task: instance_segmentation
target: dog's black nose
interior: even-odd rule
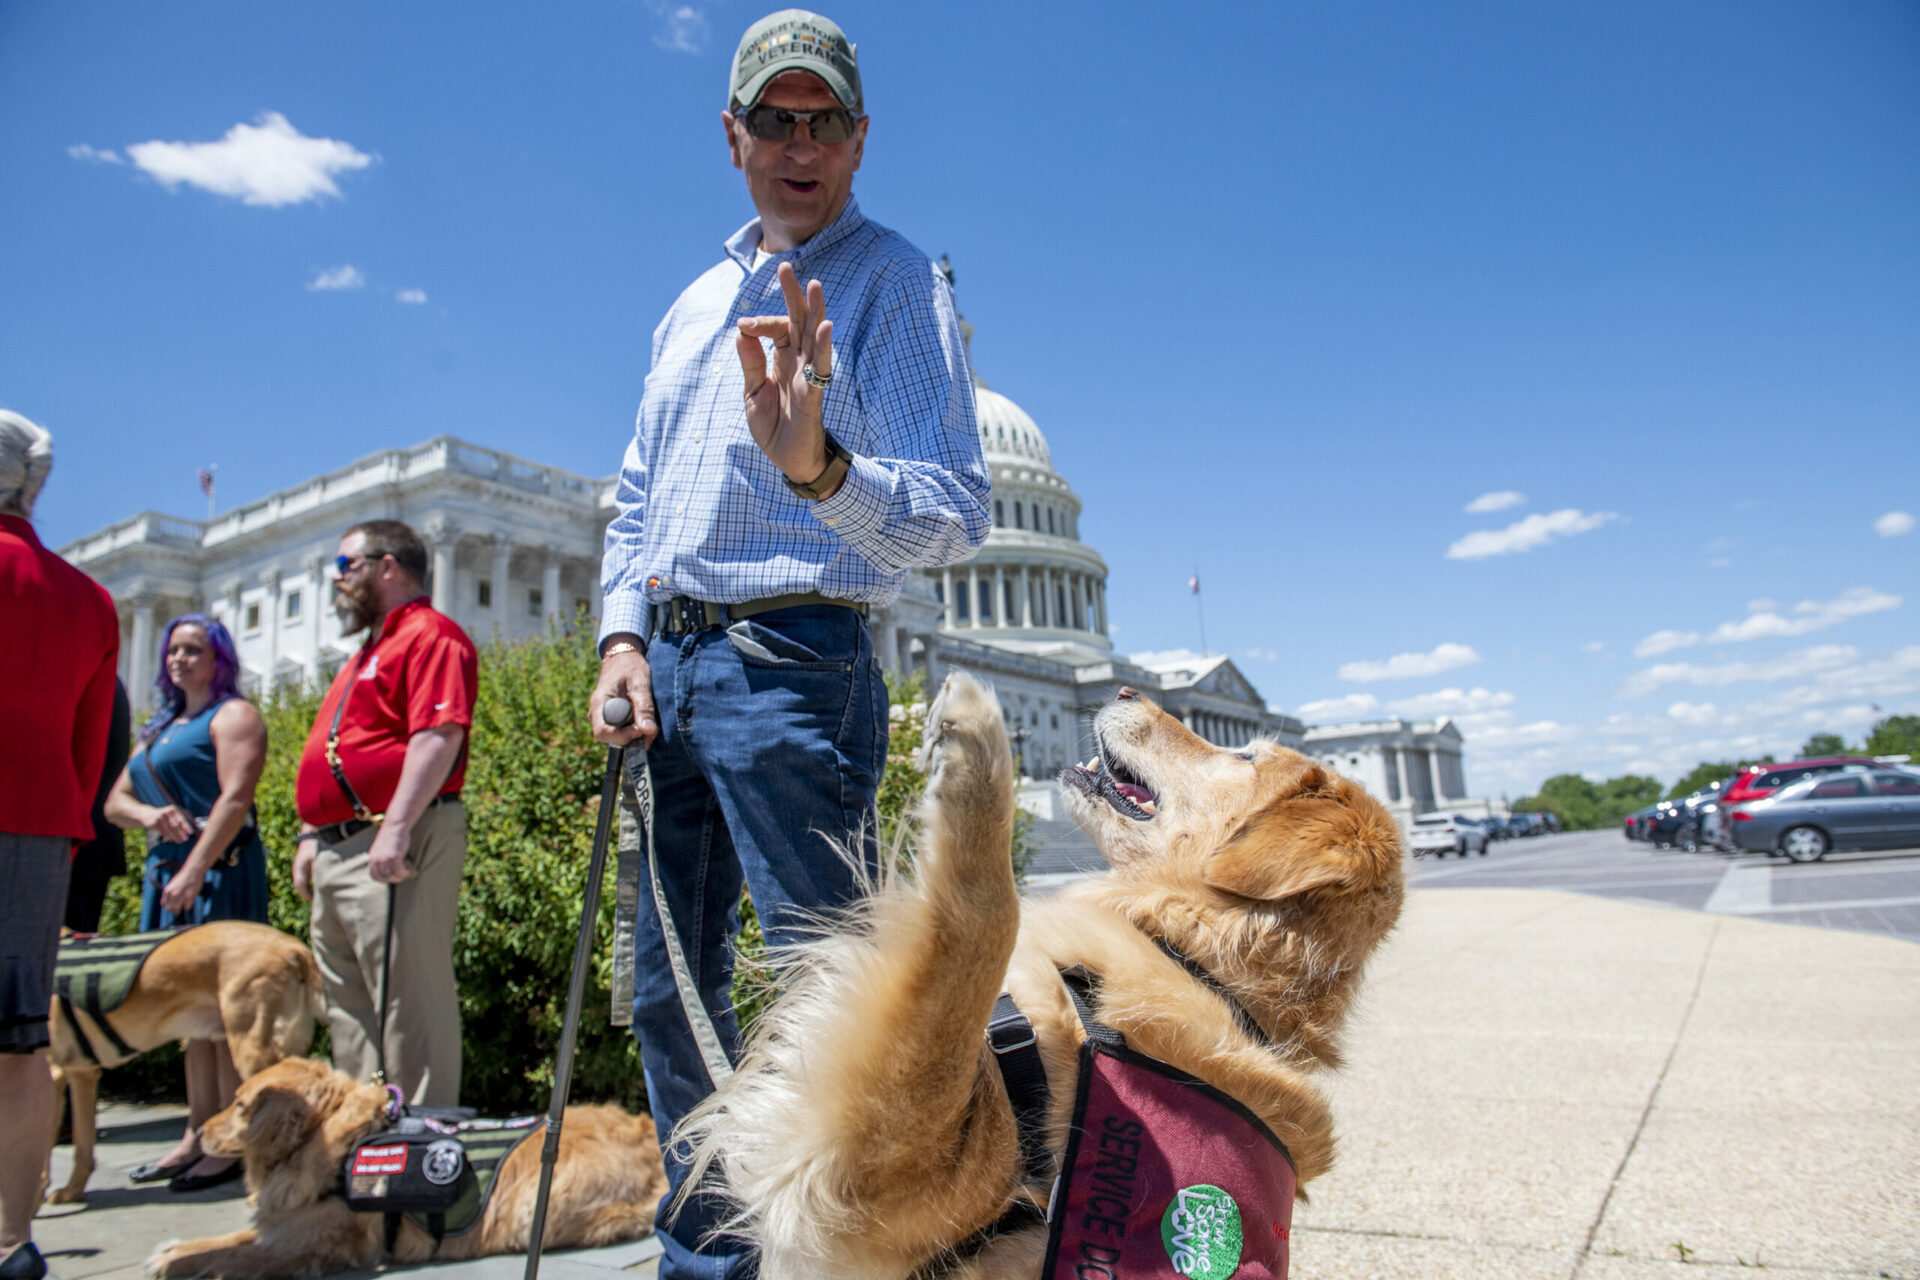
[[[1117,693],[1118,700],[1132,700],[1136,699],[1140,696],[1136,690],[1130,687],[1122,686]]]

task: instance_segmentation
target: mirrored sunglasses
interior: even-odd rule
[[[856,119],[847,109],[840,107],[811,111],[794,111],[773,106],[761,105],[746,109],[740,117],[751,136],[762,140],[784,142],[791,138],[797,124],[805,123],[814,142],[825,145],[831,145],[847,141],[854,133]]]

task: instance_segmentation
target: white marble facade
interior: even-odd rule
[[[121,673],[137,708],[147,707],[161,628],[177,614],[199,610],[223,620],[234,635],[249,691],[318,680],[335,670],[357,641],[342,639],[331,602],[333,563],[343,531],[359,521],[396,517],[414,526],[429,544],[433,603],[480,640],[534,636],[583,609],[597,613],[600,544],[609,508],[609,484],[441,436],[418,446],[384,451],[203,522],[145,511],[76,541],[61,553],[106,586],[118,602],[122,631]]]
[[[1432,722],[1386,719],[1313,726],[1307,730],[1301,750],[1360,783],[1385,804],[1404,825],[1413,816],[1442,808],[1474,815],[1488,812],[1487,802],[1468,796],[1464,768],[1464,740],[1457,726],[1446,718]]]
[[[380,452],[204,522],[144,511],[72,543],[61,553],[105,585],[120,605],[123,675],[138,707],[148,703],[160,627],[178,613],[203,609],[224,620],[235,635],[250,691],[323,679],[351,652],[330,606],[332,559],[345,528],[371,518],[401,518],[419,530],[431,550],[433,603],[481,641],[525,639],[599,609],[598,569],[604,530],[612,514],[612,477],[589,478],[442,435],[423,444]],[[920,672],[931,686],[952,668],[968,670],[996,686],[1027,778],[1043,779],[1091,753],[1090,718],[1125,685],[1140,689],[1212,742],[1235,746],[1260,736],[1318,754],[1324,732],[1274,710],[1228,657],[1133,660],[1114,652],[1108,620],[1108,567],[1097,551],[1079,540],[1080,499],[1052,466],[1049,444],[1031,418],[1010,400],[980,384],[977,388],[981,432],[993,483],[993,527],[984,548],[969,562],[914,574],[898,602],[872,617],[877,653],[890,672]],[[1347,750],[1339,765],[1404,812],[1401,794],[1414,797],[1417,812],[1464,791],[1458,730],[1443,724],[1421,749],[1440,763],[1406,774],[1361,760],[1388,761],[1387,747]],[[1397,757],[1413,769],[1414,751]]]

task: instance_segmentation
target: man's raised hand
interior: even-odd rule
[[[823,287],[817,279],[809,282],[804,294],[791,263],[782,263],[777,271],[789,313],[785,316],[742,317],[735,343],[744,375],[746,415],[751,432],[760,449],[791,479],[802,484],[813,482],[825,469],[828,461],[822,415],[825,387],[809,383],[804,372],[810,366],[818,379],[833,376],[832,323],[827,321]],[[770,371],[762,339],[772,341],[774,360]]]

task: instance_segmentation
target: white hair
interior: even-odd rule
[[[0,511],[30,518],[35,502],[52,466],[52,439],[50,433],[22,415],[0,408]]]

